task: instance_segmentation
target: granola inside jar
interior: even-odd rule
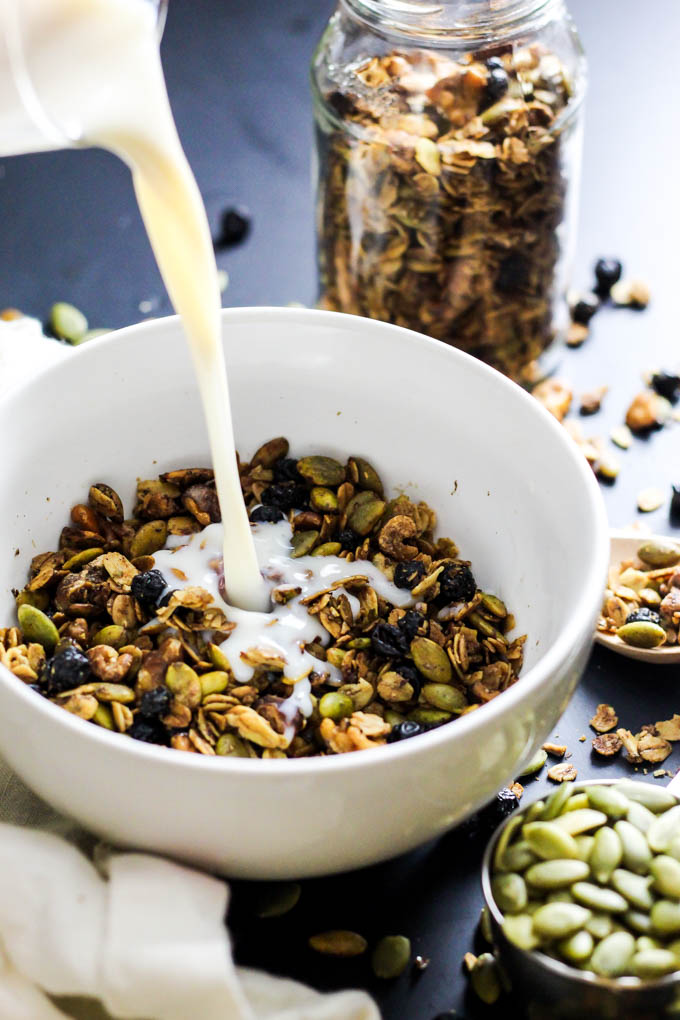
[[[321,307],[368,316],[417,330],[463,349],[521,381],[567,326],[566,292],[580,164],[581,102],[585,88],[585,63],[576,32],[562,0],[366,0],[340,0],[315,54],[312,70],[317,142],[317,231]]]

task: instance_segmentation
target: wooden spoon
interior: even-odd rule
[[[665,645],[655,648],[642,648],[627,644],[615,634],[607,633],[597,630],[594,637],[597,642],[620,654],[636,660],[660,664],[680,663],[680,645]],[[667,543],[674,540],[669,536],[637,534],[623,531],[611,531],[610,536],[610,566],[617,566],[622,560],[636,560],[637,549],[644,543],[655,540]],[[652,568],[640,563],[640,569],[647,570]]]

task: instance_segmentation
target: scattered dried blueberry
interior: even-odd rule
[[[299,473],[297,467],[298,461],[293,458],[282,458],[273,464],[273,480],[276,482],[302,482],[302,477]]]
[[[622,265],[619,260],[612,258],[600,258],[595,265],[595,272],[596,284],[595,291],[601,297],[607,297],[609,294],[613,285],[621,279],[622,271]]]
[[[660,371],[654,373],[651,378],[651,387],[660,395],[671,401],[676,399],[680,390],[680,375],[670,372]]]
[[[499,66],[495,65],[491,66],[491,60],[487,61],[488,74],[485,89],[485,105],[490,105],[499,100],[507,92],[509,85],[509,81],[508,76],[502,64]]]
[[[456,833],[471,839],[482,839],[487,840],[499,825],[517,808],[519,801],[513,792],[507,788],[503,788],[492,802],[475,815],[460,826]]]
[[[425,574],[425,566],[421,561],[416,560],[408,562],[399,562],[396,566],[394,573],[394,583],[397,587],[410,590],[418,584],[423,578]]]
[[[171,589],[166,592],[159,601],[156,608],[162,608],[168,605],[173,595],[177,589]]]
[[[293,482],[288,482],[271,485],[263,491],[261,498],[264,505],[274,507],[280,510],[299,509],[306,508],[308,501],[308,494],[306,488]]]
[[[650,622],[659,625],[661,624],[660,614],[656,611],[647,607],[641,607],[627,615],[626,624],[637,622]]]
[[[242,242],[250,231],[251,219],[249,213],[245,208],[230,207],[224,211],[221,218],[220,233],[214,245],[218,248],[225,248],[234,246]]]
[[[571,317],[573,322],[587,325],[599,308],[599,297],[594,293],[586,293],[580,295],[578,299],[571,307]]]
[[[341,545],[343,550],[354,552],[354,551],[361,543],[362,539],[352,528],[346,528],[339,533],[337,540]]]
[[[389,658],[398,658],[407,654],[409,646],[407,640],[398,627],[382,622],[376,625],[371,634],[372,647],[375,652]]]
[[[423,727],[417,722],[410,720],[406,720],[393,727],[390,733],[387,737],[387,742],[391,743],[410,738],[424,732]]]
[[[413,640],[424,621],[425,617],[421,613],[416,610],[407,610],[404,616],[399,619],[398,624],[399,628],[409,642]]]
[[[149,718],[158,717],[167,713],[172,699],[171,691],[162,684],[161,686],[145,692],[142,696],[139,709],[140,715]]]
[[[144,742],[164,745],[168,745],[168,733],[159,721],[146,719],[137,717],[126,732],[127,735],[133,738]]]
[[[670,514],[673,519],[680,519],[680,486],[672,485],[672,493],[670,505]]]
[[[446,565],[439,575],[438,579],[440,590],[437,601],[442,604],[446,604],[469,601],[474,597],[477,587],[475,579],[470,569],[466,564],[455,562]]]
[[[284,516],[283,512],[275,506],[258,506],[251,511],[250,520],[253,523],[274,523],[280,521]]]
[[[156,609],[164,592],[168,588],[167,583],[161,572],[157,568],[137,574],[132,580],[130,590],[131,594],[148,610]]]
[[[79,686],[87,682],[91,677],[89,661],[84,653],[74,645],[67,645],[56,652],[55,656],[48,662],[43,676],[50,693],[59,693]]]

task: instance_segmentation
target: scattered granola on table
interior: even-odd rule
[[[200,468],[179,469],[139,482],[133,516],[126,519],[121,498],[107,483],[92,485],[87,503],[75,504],[56,551],[34,556],[26,589],[16,592],[19,625],[0,629],[0,662],[34,690],[80,718],[140,740],[207,755],[277,758],[342,753],[408,738],[474,710],[516,682],[522,665],[524,637],[510,638],[515,620],[498,597],[479,589],[468,562],[460,559],[453,540],[435,536],[436,516],[430,508],[401,494],[388,500],[378,475],[367,461],[353,456],[345,463],[323,456],[290,459],[285,438],[266,442],[239,471],[255,540],[279,551],[267,559],[262,571],[271,586],[272,608],[265,626],[223,601],[220,514],[211,470]],[[294,613],[297,638],[288,651],[275,641],[276,628]],[[201,583],[190,576],[200,559]]]

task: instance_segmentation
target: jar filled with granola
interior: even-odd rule
[[[340,0],[313,58],[312,74],[317,142],[317,225],[321,307],[368,316],[417,330],[463,349],[520,381],[536,374],[538,360],[567,327],[566,293],[580,165],[582,99],[585,91],[585,62],[576,31],[562,0]]]

